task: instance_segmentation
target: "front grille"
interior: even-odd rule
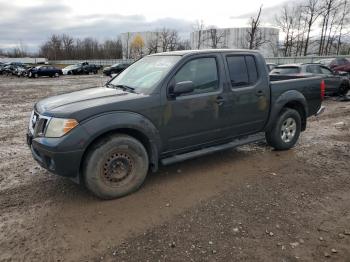
[[[29,129],[34,137],[40,136],[44,135],[46,127],[48,123],[49,119],[49,117],[43,116],[34,111],[32,113],[29,125]]]

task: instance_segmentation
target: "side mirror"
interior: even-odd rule
[[[172,93],[176,96],[183,94],[190,93],[194,91],[194,85],[192,81],[185,81],[181,82],[178,82],[175,86]]]

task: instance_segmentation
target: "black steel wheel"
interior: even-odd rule
[[[121,197],[137,190],[143,183],[147,175],[149,162],[147,152],[141,142],[130,136],[122,134],[116,134],[118,135],[109,136],[102,139],[95,143],[89,150],[84,162],[83,172],[87,188],[97,196],[103,199],[111,199]]]

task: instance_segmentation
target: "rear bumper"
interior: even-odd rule
[[[52,147],[48,144],[44,144],[32,139],[30,134],[27,134],[27,143],[31,151],[33,158],[44,168],[53,173],[57,175],[71,178],[78,181],[79,178],[80,164],[84,151],[82,150],[62,152],[58,152]]]

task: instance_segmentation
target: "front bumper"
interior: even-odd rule
[[[75,180],[79,179],[80,163],[84,152],[83,150],[71,151],[57,151],[56,148],[60,142],[58,138],[52,143],[47,143],[47,138],[37,138],[33,139],[30,133],[28,132],[26,137],[27,143],[31,151],[33,157],[42,167],[55,174],[58,175],[71,178]]]

